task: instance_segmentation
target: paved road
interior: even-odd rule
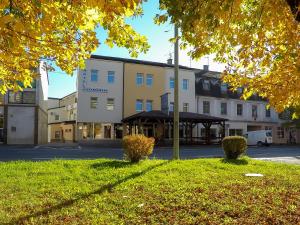
[[[123,153],[121,148],[99,147],[95,146],[75,145],[68,146],[58,145],[56,146],[39,146],[35,147],[29,146],[0,146],[0,161],[29,160],[35,161],[56,159],[54,158],[62,159],[87,159],[104,158],[123,159]],[[292,163],[300,164],[300,146],[272,146],[268,147],[248,147],[247,155],[251,157],[265,160],[289,162]],[[223,152],[220,146],[204,146],[192,147],[181,147],[180,154],[181,159],[188,159],[208,157],[223,157]],[[168,147],[155,148],[155,149],[151,157],[161,159],[171,159],[172,155],[172,148]]]

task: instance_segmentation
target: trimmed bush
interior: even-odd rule
[[[246,152],[247,148],[247,139],[241,136],[227,136],[229,137],[225,137],[222,141],[222,145],[225,155],[227,159],[236,159],[240,156]]]
[[[129,160],[134,163],[140,161],[140,160],[145,158],[152,154],[154,146],[155,141],[154,138],[149,138],[143,135],[128,135],[130,136],[125,136],[123,139],[123,144],[124,154],[126,159]]]

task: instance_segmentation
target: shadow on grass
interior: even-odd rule
[[[22,217],[21,217],[4,224],[6,225],[25,224],[27,220],[37,217],[41,216],[45,216],[49,214],[54,211],[62,209],[66,207],[72,206],[72,205],[81,200],[88,198],[93,195],[97,194],[100,195],[106,191],[107,191],[111,192],[113,188],[127,181],[144,175],[150,171],[156,168],[164,165],[170,162],[166,161],[164,162],[156,165],[150,166],[146,169],[142,171],[132,173],[132,174],[128,176],[113,183],[104,185],[98,189],[92,192],[85,194],[80,195],[79,197],[62,202],[56,205],[54,205],[50,207]],[[120,165],[122,164],[117,164]]]
[[[111,161],[107,161],[103,162],[95,163],[91,165],[91,168],[97,169],[114,168],[122,168],[127,167],[133,165],[132,163],[128,161],[113,160]]]
[[[225,158],[220,160],[222,161],[220,162],[224,163],[238,165],[246,165],[248,164],[248,160],[244,158],[238,159],[227,159]]]

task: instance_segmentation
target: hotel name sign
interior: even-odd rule
[[[108,93],[108,89],[102,88],[95,88],[87,87],[87,82],[86,78],[87,78],[85,69],[83,72],[82,70],[82,77],[83,81],[82,82],[82,90],[86,92],[96,93],[100,93],[104,94]]]

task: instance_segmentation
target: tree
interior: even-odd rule
[[[223,75],[223,80],[231,85],[234,91],[239,87],[244,87],[244,93],[243,97],[247,98],[255,93],[269,100],[270,104],[276,108],[279,112],[287,108],[300,107],[300,27],[299,23],[300,19],[300,0],[209,0],[160,0],[160,8],[166,12],[156,17],[156,23],[163,23],[170,20],[172,23],[176,23],[181,28],[181,48],[192,46],[192,50],[188,53],[194,58],[199,58],[208,54],[216,54],[215,60],[227,65]]]
[[[146,52],[149,48],[146,37],[142,36],[135,32],[133,28],[125,22],[125,18],[139,16],[142,12],[141,5],[143,0],[117,0],[113,1],[99,0],[87,0],[83,1],[75,0],[30,0],[26,1],[18,0],[0,0],[1,15],[0,20],[0,91],[3,93],[9,89],[13,89],[18,90],[23,89],[18,85],[21,81],[26,87],[30,85],[35,76],[33,68],[37,67],[40,59],[50,60],[56,63],[55,64],[70,75],[77,66],[84,67],[84,59],[88,58],[92,52],[98,47],[99,43],[96,37],[95,28],[101,26],[107,31],[108,36],[105,42],[110,46],[116,45],[120,47],[124,47],[128,49],[132,56],[136,56],[140,52]]]

